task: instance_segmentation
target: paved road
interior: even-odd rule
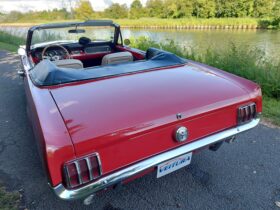
[[[27,118],[25,106],[25,97],[21,79],[17,77],[16,72],[19,65],[18,58],[14,55],[0,51],[0,179],[10,190],[18,190],[23,189],[24,203],[28,209],[96,209],[110,210],[139,209],[220,209],[277,209],[275,201],[280,201],[280,129],[273,129],[261,125],[255,129],[239,136],[236,143],[230,145],[225,143],[218,152],[204,151],[194,156],[191,166],[159,179],[155,179],[155,174],[151,174],[122,187],[96,196],[96,202],[90,206],[85,206],[80,202],[67,202],[58,200],[48,188],[38,155],[31,129]]]

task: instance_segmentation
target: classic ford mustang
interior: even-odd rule
[[[215,151],[225,142],[232,142],[237,134],[255,127],[259,122],[259,117],[262,110],[261,88],[255,83],[209,66],[179,57],[171,53],[159,49],[151,48],[145,52],[125,46],[121,33],[120,26],[110,21],[87,21],[70,23],[41,25],[30,28],[28,32],[26,46],[21,46],[19,52],[23,68],[18,72],[24,78],[28,114],[31,120],[41,155],[49,180],[49,184],[57,196],[65,200],[84,199],[85,203],[92,202],[94,194],[106,189],[115,187],[154,170],[159,178],[191,163],[192,153],[205,148]]]

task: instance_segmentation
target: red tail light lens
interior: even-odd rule
[[[85,157],[69,162],[64,165],[64,176],[67,187],[72,188],[82,185],[98,178],[102,175],[101,163],[100,160],[99,156],[96,152],[95,154]]]
[[[256,118],[257,114],[256,105],[255,103],[251,103],[251,104],[245,106],[239,107],[238,112],[238,123],[241,124],[248,122],[255,118]]]

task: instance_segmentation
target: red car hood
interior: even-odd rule
[[[88,141],[92,141],[99,137],[105,137],[118,139],[143,132],[176,121],[176,114],[181,113],[184,118],[190,118],[199,114],[204,114],[213,110],[234,104],[243,100],[248,100],[248,94],[246,90],[233,81],[229,79],[213,73],[204,68],[189,64],[181,67],[153,71],[122,76],[91,82],[83,82],[50,89],[51,93],[59,108],[72,139],[77,154],[83,153],[81,147],[77,147],[78,144]]]

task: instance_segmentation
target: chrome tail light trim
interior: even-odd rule
[[[76,168],[78,177],[79,184],[83,184],[83,179],[82,181],[80,166],[77,160],[76,162],[75,160],[74,164]]]
[[[257,111],[256,104],[254,103],[249,104],[244,106],[239,107],[238,110],[238,124],[248,123],[251,120],[256,118],[257,116]]]
[[[85,158],[89,172],[90,181],[94,180],[93,179],[92,167],[89,157]]]
[[[96,152],[96,156],[99,167],[99,172],[100,176],[101,176],[103,172],[102,173],[102,169],[101,165],[102,165],[99,154],[97,153]]]
[[[65,163],[63,170],[65,180],[67,188],[74,188],[87,183],[93,180],[95,180],[99,178],[102,174],[102,167],[100,157],[98,153],[95,153],[88,156],[84,157]],[[71,184],[70,173],[68,169],[68,166],[72,164],[74,164],[75,168],[77,172],[78,181],[78,185],[74,185],[74,186]],[[89,179],[88,181],[84,181],[82,175],[80,163],[81,160],[87,161],[86,162],[87,171],[89,175]],[[96,162],[98,163],[98,176],[95,176],[93,170],[92,164],[90,158],[96,158]]]
[[[234,127],[206,137],[171,150],[154,156],[150,158],[137,163],[132,165],[128,167],[105,176],[95,181],[76,189],[66,189],[62,183],[52,188],[55,193],[60,199],[67,200],[72,200],[85,198],[87,196],[108,187],[119,183],[152,167],[155,167],[159,164],[179,156],[193,151],[213,144],[226,139],[230,137],[253,128],[258,125],[260,119],[256,118],[245,124]]]

